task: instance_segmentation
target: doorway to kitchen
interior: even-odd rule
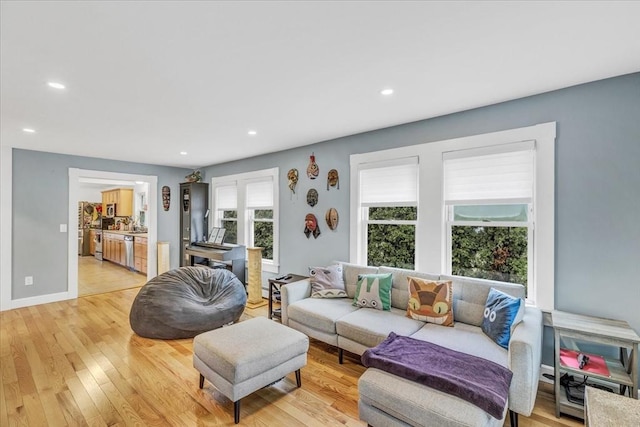
[[[157,176],[151,176],[69,168],[69,243],[68,288],[70,296],[74,297],[114,291],[143,285],[150,277],[155,277],[157,270]],[[147,230],[147,274],[144,275],[108,261],[102,261],[93,256],[74,256],[78,252],[78,240],[73,230],[81,228],[80,218],[77,214],[78,210],[78,202],[82,202],[86,196],[88,187],[99,187],[105,189],[119,186],[142,187],[147,189],[143,201],[145,205],[144,214],[144,220]]]

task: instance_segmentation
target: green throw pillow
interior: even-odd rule
[[[392,273],[385,274],[362,274],[358,275],[357,286],[353,304],[355,306],[372,308],[382,310],[390,311],[391,303]]]

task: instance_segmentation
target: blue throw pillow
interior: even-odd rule
[[[521,319],[523,313],[520,309],[524,306],[522,299],[513,297],[496,289],[491,288],[485,305],[483,321],[481,327],[482,331],[500,346],[507,349],[511,335],[512,327],[516,325]]]

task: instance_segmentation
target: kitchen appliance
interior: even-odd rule
[[[103,235],[102,229],[96,229],[95,232],[94,243],[95,241],[95,258],[100,261],[104,260],[103,259],[102,239]]]
[[[90,227],[99,217],[99,213],[96,207],[99,203],[82,201],[78,203],[78,256],[86,256],[90,255]]]
[[[114,218],[116,215],[116,204],[114,203],[110,203],[112,204],[106,204],[106,211],[105,216],[108,218]]]
[[[125,253],[126,267],[130,269],[130,270],[134,270],[134,237],[130,235],[125,235],[124,237]]]

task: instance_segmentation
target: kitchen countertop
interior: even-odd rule
[[[111,230],[103,230],[103,234],[106,233],[116,234],[123,235],[127,235],[137,237],[143,237],[147,239],[148,235],[147,233],[133,232],[129,231]]]

